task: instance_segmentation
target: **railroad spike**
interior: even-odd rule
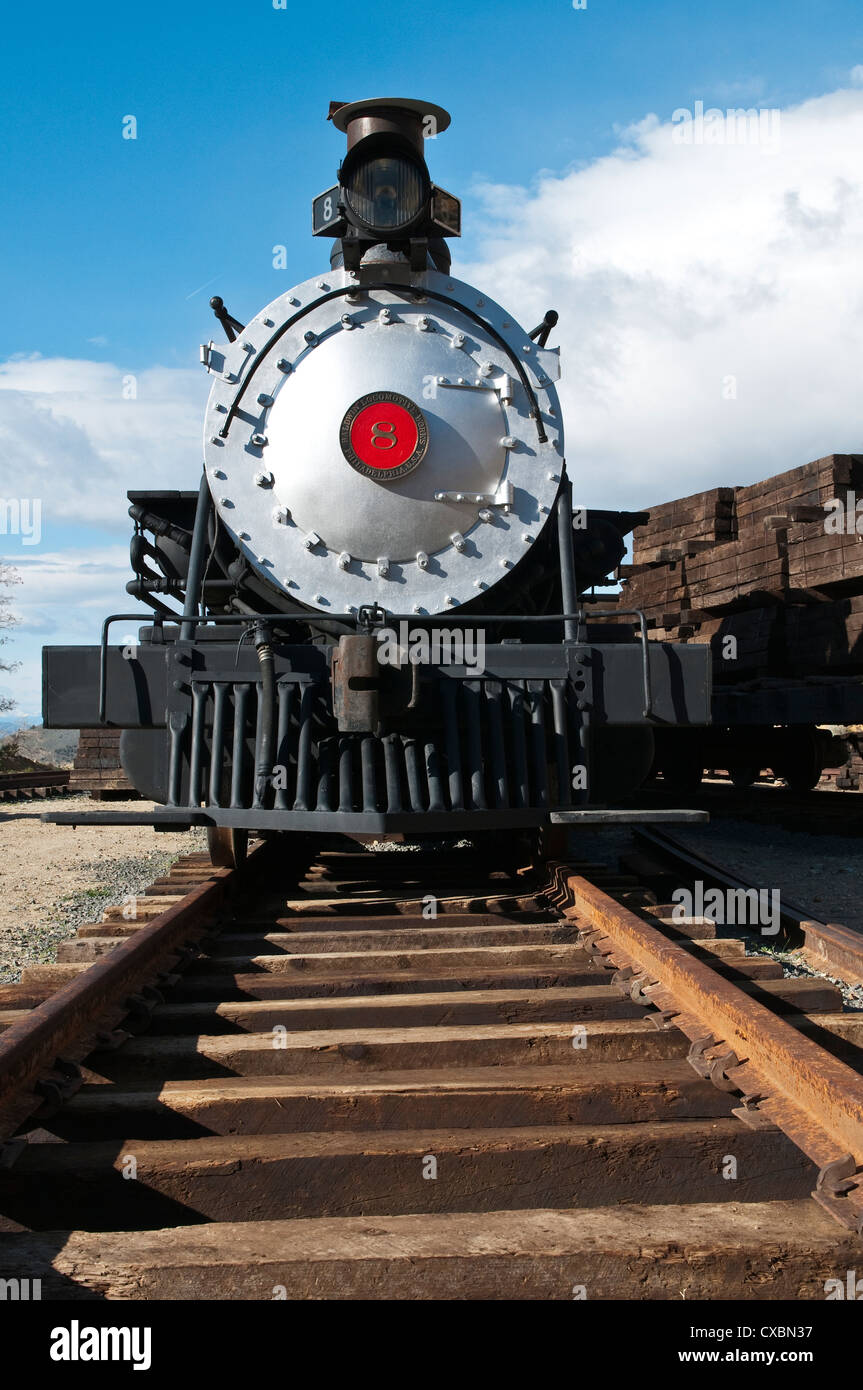
[[[825,1165],[820,1169],[816,1183],[816,1192],[831,1197],[845,1196],[859,1185],[857,1179],[858,1171],[856,1161],[852,1153],[848,1153]]]

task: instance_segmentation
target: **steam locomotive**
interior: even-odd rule
[[[529,333],[494,299],[452,276],[448,240],[461,234],[461,203],[430,180],[424,145],[451,123],[442,107],[410,99],[381,98],[331,105],[330,119],[348,142],[336,183],[313,200],[312,235],[332,240],[329,271],[290,289],[243,325],[217,297],[210,301],[227,341],[200,349],[212,386],[204,421],[203,474],[198,491],[130,491],[132,595],[150,611],[107,616],[99,646],[44,649],[44,726],[122,728],[121,759],[134,788],[159,805],[154,813],[58,813],[52,820],[146,821],[162,828],[206,824],[217,861],[238,862],[248,832],[382,834],[523,832],[605,818],[608,805],[637,788],[651,769],[655,729],[710,721],[710,654],[702,647],[649,642],[642,614],[603,610],[591,590],[620,563],[627,534],[644,514],[575,509],[564,457],[553,310]],[[134,639],[119,641],[119,626],[144,619]]]

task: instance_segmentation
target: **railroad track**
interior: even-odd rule
[[[634,875],[578,861],[528,869],[466,851],[322,851],[289,882],[272,843],[255,849],[244,872],[211,868],[203,856],[185,856],[136,903],[112,909],[60,948],[57,965],[33,966],[0,999],[0,1277],[40,1280],[43,1299],[758,1299],[824,1298],[825,1283],[861,1266],[859,1167],[863,1161],[863,1016],[843,1012],[839,990],[823,980],[789,977],[702,918],[676,923]]]
[[[696,851],[665,830],[639,827],[634,830],[634,840],[639,849],[633,854],[623,856],[626,865],[661,898],[668,898],[675,888],[688,886],[692,892],[697,882],[703,888],[717,888],[724,892],[759,892],[758,888],[701,851]],[[838,979],[848,985],[863,985],[863,934],[838,923],[826,923],[817,919],[786,897],[782,897],[778,912],[780,933],[775,943],[786,949],[798,952],[801,965]]]
[[[70,772],[63,770],[53,772],[38,771],[30,773],[19,772],[0,775],[0,801],[14,801],[66,794],[70,779]]]

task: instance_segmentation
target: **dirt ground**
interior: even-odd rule
[[[141,801],[98,803],[82,796],[34,802],[4,803],[0,815],[0,978],[14,978],[29,961],[50,959],[56,942],[73,933],[79,923],[100,919],[104,907],[149,884],[177,855],[200,850],[205,844],[204,831],[158,833],[148,826],[94,826],[74,828],[43,823],[39,818],[44,810],[119,811],[147,812],[153,804]]]

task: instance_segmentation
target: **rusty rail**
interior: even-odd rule
[[[68,785],[70,778],[70,771],[61,769],[53,771],[16,772],[0,774],[0,790],[13,790],[44,787],[56,787]]]
[[[826,923],[810,918],[806,911],[783,897],[780,908],[780,923],[792,949],[802,948],[803,959],[811,968],[832,973],[838,978],[850,984],[863,983],[863,935],[837,923]],[[638,828],[635,832],[636,842],[688,873],[724,888],[749,888],[754,887],[699,851],[695,851],[664,831]]]
[[[216,867],[209,871],[208,881],[190,890],[183,898],[105,954],[80,975],[64,985],[0,1035],[0,1141],[8,1137],[44,1100],[34,1089],[46,1073],[55,1072],[54,1090],[75,1089],[77,1067],[67,1059],[70,1050],[77,1061],[91,1049],[94,1031],[115,1023],[129,1012],[127,1001],[189,943],[193,942],[204,933],[223,904],[238,871]]]
[[[35,794],[42,792],[46,794],[61,794],[69,789],[70,775],[69,770],[43,771],[21,772],[0,774],[0,801],[15,800],[28,793]]]
[[[755,1128],[773,1122],[820,1167],[815,1196],[843,1224],[863,1233],[863,1078],[790,1024],[602,891],[564,865],[555,865],[554,876],[558,904],[568,918],[583,922],[581,938],[587,950],[617,967],[616,982],[634,997],[660,1010],[660,1026],[672,1023],[691,1039],[690,1062],[722,1089],[741,1092],[743,1103],[736,1113]]]

